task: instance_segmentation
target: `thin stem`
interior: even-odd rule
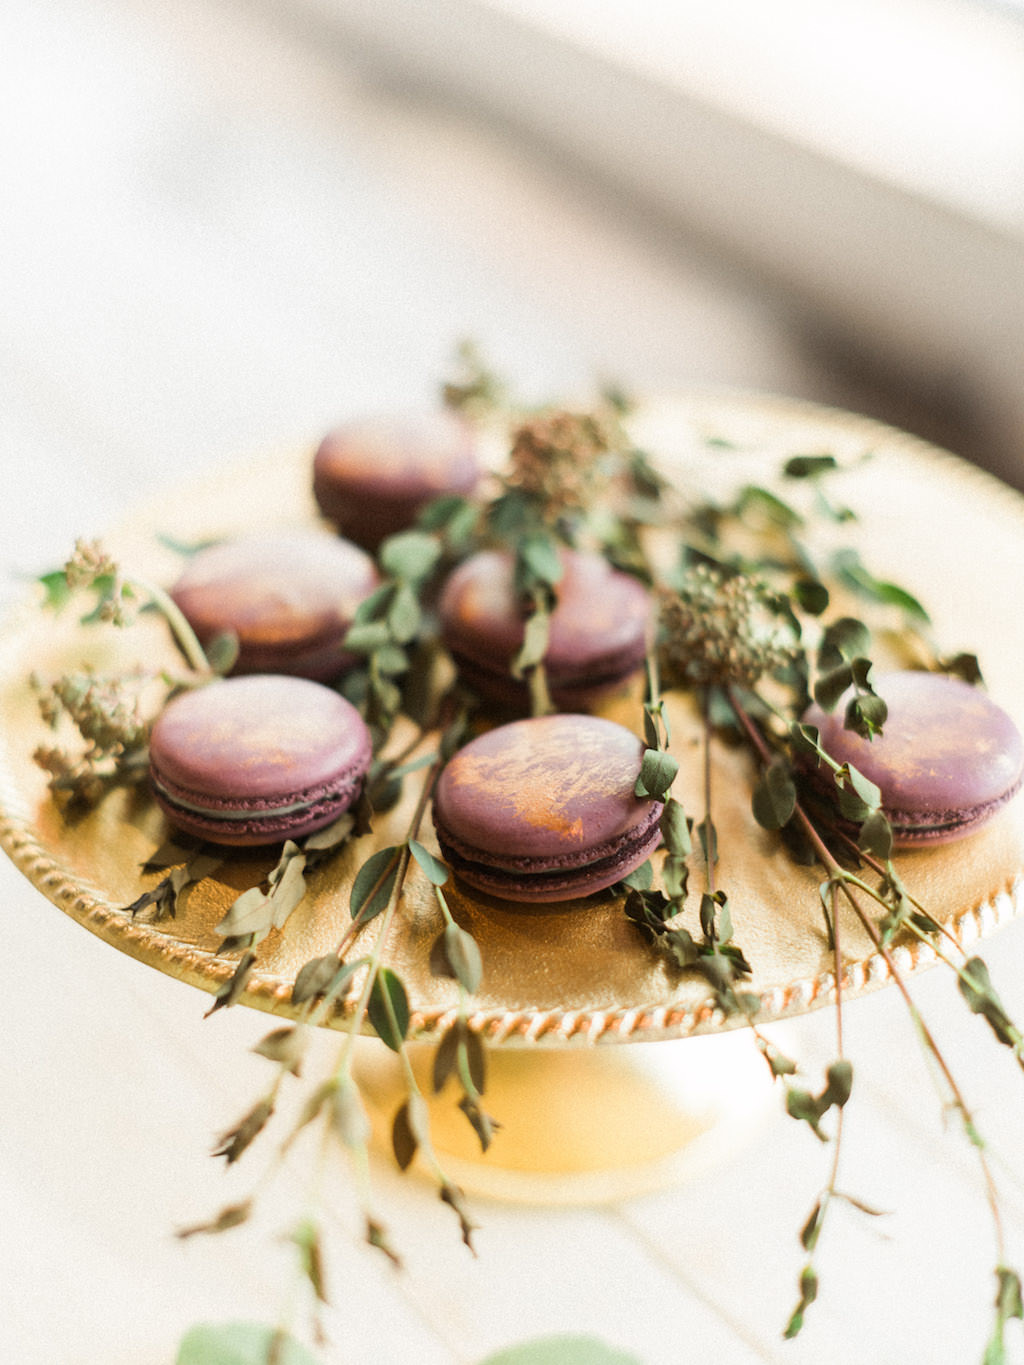
[[[920,1037],[941,1071],[955,1106],[961,1115],[967,1133],[977,1150],[986,1190],[986,1195],[994,1225],[999,1262],[1004,1260],[1004,1236],[995,1183],[970,1110],[945,1057],[912,998],[903,977],[870,916],[865,913],[855,897],[848,875],[835,859],[798,801],[794,812],[835,887],[841,890],[854,913],[888,967],[891,977],[901,994]],[[751,742],[764,762],[770,757],[770,752],[762,736],[734,696],[730,695],[736,713]],[[836,971],[837,992],[841,973]]]
[[[130,580],[133,587],[149,595],[152,602],[166,618],[178,645],[190,666],[198,673],[211,674],[211,668],[203,648],[190,623],[172,598],[165,590],[145,579],[133,576]]]
[[[702,700],[703,726],[703,769],[705,824],[704,855],[708,893],[713,896],[715,892],[715,865],[713,841],[713,825],[711,817],[712,797],[711,725],[709,711],[709,695],[705,690]]]

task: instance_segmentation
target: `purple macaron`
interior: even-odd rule
[[[150,780],[156,799],[173,824],[184,832],[219,844],[252,846],[300,838],[338,819],[358,799],[371,758],[371,739],[358,710],[333,691],[310,680],[270,675],[256,675],[215,682],[172,699],[154,722],[150,743]]]
[[[463,883],[500,898],[521,902],[556,902],[586,896],[612,885],[640,865],[659,844],[662,803],[633,794],[645,750],[641,741],[626,728],[601,718],[571,714],[520,720],[485,733],[456,753],[441,773],[434,793],[433,818],[442,853]]]
[[[620,687],[642,667],[652,627],[652,607],[648,591],[638,580],[616,569],[598,554],[563,550],[563,575],[555,590],[557,601],[550,620],[549,642],[544,661],[550,693],[556,706],[562,711],[586,711]],[[439,603],[442,637],[464,682],[485,699],[518,710],[528,710],[529,694],[525,683],[512,677],[510,669],[524,639],[524,612],[515,590],[513,556],[504,551],[482,551],[468,558],[446,581]]]
[[[954,840],[982,826],[1019,791],[1024,777],[1024,742],[1013,720],[983,691],[951,676],[908,670],[880,676],[874,687],[889,707],[882,734],[869,742],[843,726],[845,697],[830,715],[814,704],[804,716],[805,722],[818,728],[822,746],[838,763],[849,763],[880,789],[883,809],[893,829],[894,841],[900,847],[930,846]],[[823,766],[816,769],[817,781],[835,791],[829,772]]]
[[[282,673],[325,682],[336,679],[358,660],[341,647],[359,604],[375,590],[379,580],[372,558],[354,544],[325,534],[298,533],[245,538],[216,544],[196,553],[170,591],[204,647],[220,634],[233,633],[239,641],[239,655],[232,671],[237,674]]]
[[[325,436],[314,455],[313,492],[321,512],[344,536],[373,551],[385,537],[411,527],[423,506],[444,494],[471,494],[480,477],[476,437],[469,423],[454,413],[441,409],[406,416],[370,417],[341,424]]]

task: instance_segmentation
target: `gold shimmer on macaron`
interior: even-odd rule
[[[583,818],[577,813],[582,802],[594,802],[632,787],[638,773],[620,754],[609,753],[600,736],[568,734],[555,727],[546,727],[545,746],[538,750],[536,744],[522,741],[510,743],[502,753],[463,752],[449,779],[457,787],[479,790],[490,801],[507,801],[516,819],[535,828],[556,831],[569,840],[584,840]],[[551,784],[551,771],[558,770],[558,788]]]

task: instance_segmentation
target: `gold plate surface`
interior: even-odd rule
[[[831,452],[850,465],[830,487],[860,515],[850,538],[874,573],[907,586],[929,607],[941,649],[977,651],[991,692],[1024,729],[1024,617],[1017,602],[1024,559],[1024,498],[950,455],[866,418],[791,400],[719,393],[649,401],[633,423],[636,437],[683,486],[701,493],[771,479],[785,455]],[[163,626],[150,618],[125,631],[80,627],[70,613],[55,620],[27,601],[8,623],[0,649],[0,843],[24,873],[57,906],[116,948],[196,987],[215,992],[232,975],[237,959],[218,955],[215,926],[238,891],[256,883],[272,864],[273,855],[234,852],[216,875],[193,889],[177,918],[152,925],[122,909],[156,881],[138,868],[170,832],[149,797],[114,792],[86,817],[68,824],[54,809],[31,751],[47,738],[27,679],[33,671],[46,678],[88,660],[97,665],[174,662]],[[612,895],[548,906],[514,906],[451,886],[451,910],[481,946],[485,972],[472,1022],[494,1042],[586,1043],[688,1036],[731,1028],[694,972],[678,972],[644,944]],[[835,984],[821,917],[817,870],[797,867],[749,814],[750,760],[742,750],[715,749],[715,818],[722,854],[718,883],[729,891],[736,940],[747,954],[765,1020],[806,1011],[834,999]],[[310,490],[310,449],[236,467],[139,514],[105,540],[130,574],[170,583],[180,561],[159,542],[160,533],[182,541],[318,524]],[[988,827],[955,844],[901,855],[903,879],[934,916],[968,944],[1019,912],[1024,899],[1024,797],[1009,804]],[[329,860],[310,879],[309,893],[284,927],[262,942],[244,1003],[288,1015],[290,983],[302,962],[333,950],[348,921],[348,893],[354,870],[375,847],[402,841],[416,797],[414,774],[397,809],[378,820],[374,833]],[[431,974],[429,956],[442,922],[428,887],[416,872],[410,877],[386,952],[410,993],[413,1034],[429,1038],[452,1017],[457,1003],[454,984]],[[699,729],[685,702],[672,704],[673,751],[682,763],[676,791],[690,812],[701,812]],[[886,983],[890,972],[862,929],[844,922],[844,993],[852,997]],[[637,691],[611,701],[604,713],[637,729],[642,719]],[[932,964],[933,950],[908,942],[896,948],[896,962],[906,972]]]

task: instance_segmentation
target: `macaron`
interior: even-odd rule
[[[172,699],[154,722],[150,743],[150,779],[155,798],[172,823],[181,831],[218,844],[250,846],[301,838],[338,818],[358,799],[371,757],[371,737],[358,711],[331,689],[309,680],[275,675],[256,675],[217,681]]]
[[[917,671],[899,671],[880,676],[873,686],[889,707],[882,733],[869,742],[844,726],[845,697],[831,714],[813,704],[803,720],[819,729],[821,746],[839,763],[849,763],[880,789],[883,809],[891,826],[897,847],[926,847],[952,841],[983,826],[1020,790],[1024,776],[1024,742],[1014,720],[983,691],[948,675]],[[833,797],[836,789],[829,770],[823,765],[815,769],[815,781]]]
[[[587,711],[610,693],[620,689],[643,665],[654,618],[648,590],[636,579],[616,569],[597,553],[562,551],[563,576],[555,588],[557,601],[551,616],[548,646],[544,660],[549,691],[556,706],[562,711]],[[524,640],[525,612],[515,588],[513,555],[503,551],[481,551],[469,557],[447,578],[438,605],[442,638],[463,681],[483,698],[518,711],[528,709],[529,693],[525,683],[512,677],[511,666]]]
[[[423,506],[444,494],[470,494],[476,487],[480,474],[475,434],[469,424],[455,413],[441,409],[408,415],[366,417],[339,425],[324,437],[315,454],[313,468],[313,494],[322,513],[344,536],[373,551],[385,537],[411,527]]]
[[[239,650],[233,673],[283,673],[325,682],[333,680],[355,664],[356,658],[341,647],[359,604],[374,590],[380,580],[368,553],[347,541],[326,534],[300,533],[251,537],[220,543],[195,553],[170,593],[204,645],[228,631],[238,638]]]
[[[633,794],[645,747],[636,735],[614,722],[586,715],[572,714],[525,719],[495,728],[470,742],[450,759],[438,779],[433,798],[433,821],[442,853],[458,877],[470,887],[513,902],[555,902],[587,896],[612,885],[640,865],[658,845],[661,802]]]

